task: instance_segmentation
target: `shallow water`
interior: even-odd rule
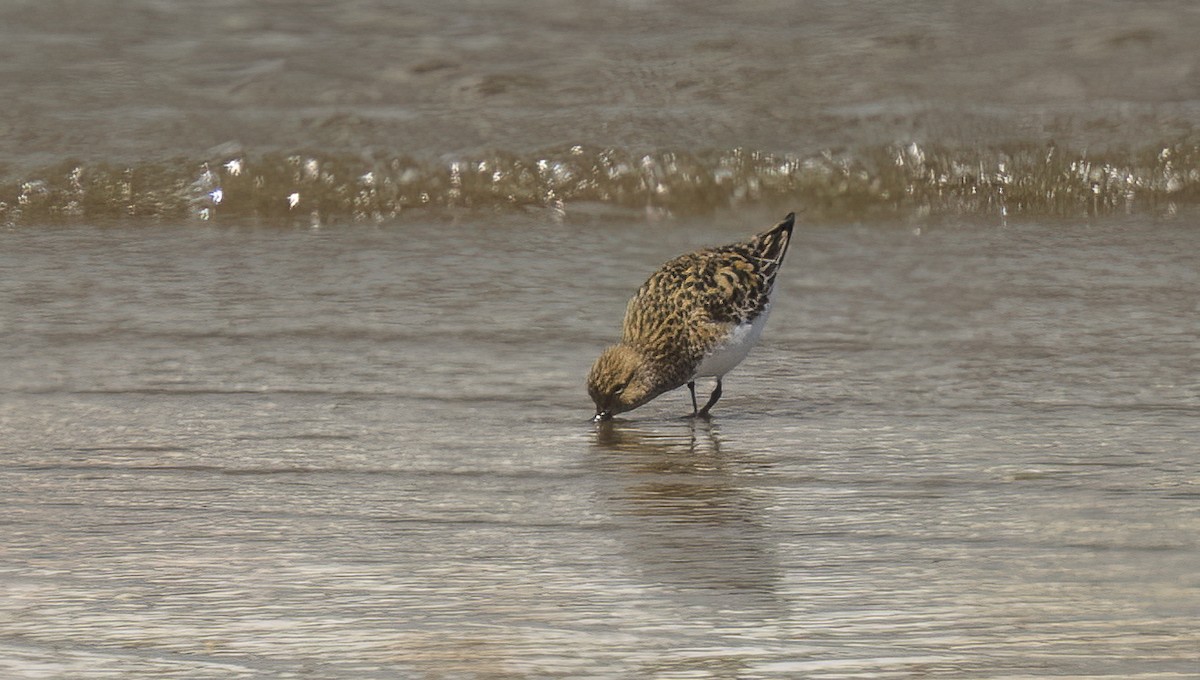
[[[607,426],[594,426],[582,379],[595,353],[615,336],[625,299],[658,263],[688,248],[739,238],[778,217],[755,214],[653,223],[534,214],[479,221],[389,223],[314,230],[210,224],[40,227],[9,230],[0,253],[3,390],[0,405],[0,668],[7,677],[513,677],[1195,677],[1200,635],[1200,356],[1197,352],[1200,235],[1194,217],[1008,222],[980,219],[803,225],[781,276],[782,290],[762,344],[732,375],[711,423],[692,423],[686,392],[673,392]]]
[[[947,3],[561,1],[283,3],[37,0],[0,5],[0,437],[0,676],[33,678],[1030,677],[1196,678],[1200,640],[1200,353],[1198,9],[1188,0]],[[690,248],[741,238],[797,209],[803,222],[763,344],[730,377],[712,423],[687,422],[687,393],[669,394],[609,426],[595,427],[582,379],[594,355],[615,337],[626,299],[658,263]]]

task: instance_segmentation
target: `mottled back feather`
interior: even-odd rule
[[[732,327],[752,321],[768,307],[779,268],[786,253],[794,224],[794,214],[790,214],[773,228],[746,241],[686,254],[668,262],[647,280],[628,304],[624,321],[622,342],[642,351],[666,372],[660,379],[677,387],[686,381],[714,341],[727,335]]]

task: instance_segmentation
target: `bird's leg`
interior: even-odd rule
[[[721,378],[717,378],[716,386],[705,406],[698,413],[699,417],[705,418],[709,417],[710,410],[717,402],[720,398],[722,393],[722,387]]]
[[[691,381],[686,384],[691,394],[691,398],[693,406],[693,412],[692,417],[696,416],[698,412],[695,391],[695,381]]]

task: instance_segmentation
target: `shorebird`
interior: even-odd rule
[[[588,391],[596,407],[595,421],[610,420],[614,415],[640,407],[660,395],[687,384],[692,397],[693,417],[707,418],[721,396],[723,376],[743,360],[760,337],[769,314],[776,277],[788,247],[796,216],[791,212],[779,224],[749,240],[688,253],[667,262],[644,283],[627,305],[620,342],[604,350],[594,364],[587,379]],[[697,408],[695,381],[697,377],[716,377],[716,386],[703,408]]]

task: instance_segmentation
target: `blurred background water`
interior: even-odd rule
[[[10,2],[0,11],[0,387],[0,675],[23,678],[1058,677],[1182,678],[1200,675],[1200,275],[1197,218],[1200,11],[1189,2],[935,3],[708,2],[476,3],[103,2]],[[594,427],[582,379],[594,355],[616,336],[626,299],[659,263],[687,249],[735,240],[771,224],[793,208],[802,216],[764,343],[731,375],[711,423],[689,422],[687,394],[671,393],[607,426]]]
[[[996,3],[662,2],[642,0],[495,2],[182,2],[96,0],[86,3],[17,0],[0,6],[0,92],[7,104],[0,113],[0,220],[10,223],[145,216],[386,220],[410,210],[548,208],[563,210],[585,203],[672,214],[701,214],[767,201],[783,208],[798,202],[832,217],[913,211],[1078,214],[1145,208],[1162,211],[1197,198],[1200,174],[1196,121],[1200,119],[1200,9],[1192,2],[1065,1]]]

